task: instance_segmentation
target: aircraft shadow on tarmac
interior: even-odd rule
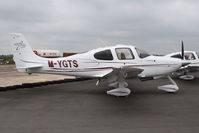
[[[180,90],[174,94],[162,91],[157,89],[158,86],[170,83],[168,79],[160,79],[149,81],[147,81],[143,82],[137,79],[128,79],[127,81],[132,92],[131,96],[132,95],[152,95],[150,94],[159,95],[176,95],[180,94],[185,91],[187,87],[191,89],[193,85],[197,86],[199,82],[199,78],[197,76],[194,80],[190,81],[186,81],[178,79],[173,79],[176,81],[180,88]],[[85,81],[85,83],[81,82],[80,81],[79,85],[75,83],[74,87],[73,88],[75,89],[70,89],[70,92],[73,93],[86,94],[97,95],[101,94],[102,95],[107,95],[105,91],[109,90],[113,88],[108,87],[108,82],[107,84],[106,80],[102,80],[100,84],[97,86],[95,85],[96,81],[97,80],[91,80],[89,81]],[[82,87],[79,87],[80,86]]]
[[[178,79],[175,79],[178,84],[179,82],[180,87],[180,91],[175,93],[174,94],[162,91],[157,89],[157,86],[162,85],[169,83],[170,82],[166,80],[168,79],[159,79],[151,81],[147,81],[143,82],[137,79],[129,79],[127,81],[132,92],[131,96],[132,95],[172,95],[176,95],[180,93],[181,93],[181,88],[183,88],[183,85],[180,84],[183,82],[186,84],[188,84],[192,85],[194,81],[194,83],[198,82],[198,78],[193,81],[182,81]],[[76,82],[71,83],[67,83],[56,85],[56,88],[61,89],[65,92],[63,93],[78,95],[106,95],[107,97],[106,91],[111,89],[113,88],[108,87],[108,82],[107,84],[106,80],[102,80],[98,86],[95,85],[96,81],[97,80],[90,80],[86,81]],[[47,87],[53,88],[55,88],[54,87],[50,85]]]
[[[32,90],[41,92],[46,93],[45,91],[49,91],[49,90],[53,92],[60,91],[66,94],[77,95],[98,95],[103,96],[101,95],[108,96],[106,93],[107,91],[113,89],[108,86],[108,83],[104,78],[97,87],[96,85],[96,81],[98,80],[90,80],[74,82],[60,83],[62,84],[47,85],[38,87],[22,88],[23,89],[28,91],[32,89]],[[130,96],[133,95],[176,95],[183,92],[184,90],[184,86],[187,87],[187,86],[190,88],[189,86],[196,85],[198,84],[199,79],[198,77],[191,81],[185,81],[177,79],[173,79],[176,81],[180,88],[179,92],[177,92],[173,94],[162,91],[157,89],[157,86],[163,85],[169,83],[168,79],[161,79],[146,81],[143,82],[137,79],[128,79],[127,81],[131,90],[132,91]]]

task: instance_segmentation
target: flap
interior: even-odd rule
[[[109,73],[106,75],[104,76],[111,76],[116,75],[121,76],[122,74],[123,78],[130,78],[137,77],[139,73],[140,74],[143,70],[144,69],[134,68],[127,67],[124,67],[120,68],[113,68],[113,71]]]

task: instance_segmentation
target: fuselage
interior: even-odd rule
[[[148,54],[142,50],[138,49],[134,46],[122,45],[115,45],[117,46],[112,46],[101,48],[96,49],[80,54],[73,55],[68,57],[58,58],[53,58],[55,59],[49,58],[50,59],[42,58],[38,58],[37,64],[38,63],[42,64],[43,67],[41,68],[28,69],[28,72],[31,73],[37,72],[40,73],[63,74],[84,77],[93,77],[95,78],[102,77],[113,70],[115,68],[124,68],[122,67],[135,68],[142,69],[143,71],[138,75],[141,77],[150,77],[164,75],[172,72],[175,71],[181,67],[182,63],[179,59],[175,59],[171,58],[154,56]]]

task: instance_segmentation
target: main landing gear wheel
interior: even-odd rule
[[[120,97],[121,96],[127,96],[131,93],[130,89],[126,88],[118,88],[114,89],[107,91],[107,94]]]
[[[109,87],[111,87],[116,88],[108,91],[107,90],[107,94],[120,97],[125,96],[126,96],[130,95],[131,91],[128,87],[127,89],[128,83],[126,82],[121,78],[116,77],[112,77],[112,80],[110,77],[109,82]]]

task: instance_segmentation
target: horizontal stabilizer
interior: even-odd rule
[[[26,69],[33,68],[37,68],[44,67],[40,64],[26,64],[26,66],[22,67],[17,67],[17,69]]]

